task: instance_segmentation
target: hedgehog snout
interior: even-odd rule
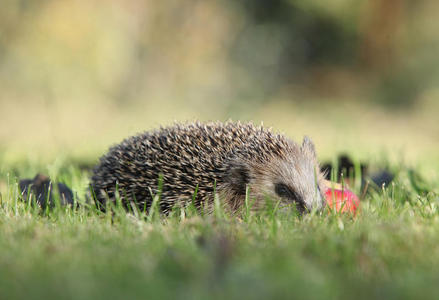
[[[324,208],[325,204],[325,202],[323,196],[320,192],[320,190],[317,190],[317,192],[313,194],[307,202],[307,207],[309,211],[320,211]]]

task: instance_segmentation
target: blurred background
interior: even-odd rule
[[[111,145],[132,134],[180,120],[250,120],[270,126],[298,140],[309,134],[316,144],[320,156],[324,159],[332,157],[342,150],[360,158],[383,157],[396,161],[425,162],[438,161],[439,139],[439,2],[434,0],[334,0],[329,2],[314,0],[184,0],[153,1],[83,0],[3,0],[0,12],[0,152],[5,162],[26,159],[50,161],[62,156],[93,162]]]

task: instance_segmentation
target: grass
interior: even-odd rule
[[[271,209],[258,213],[245,210],[243,219],[233,218],[218,210],[218,205],[214,214],[201,216],[190,209],[174,212],[168,219],[149,212],[126,213],[120,206],[115,206],[113,215],[98,212],[93,206],[82,205],[77,209],[58,207],[50,211],[45,211],[20,200],[15,176],[2,173],[0,220],[0,299],[247,299],[372,299],[435,299],[439,293],[439,200],[437,182],[413,176],[413,171],[399,167],[397,179],[391,187],[368,194],[362,202],[361,211],[356,217],[325,212],[319,215],[307,215],[299,217],[293,213],[280,213]],[[52,171],[58,179],[65,182],[83,199],[89,174],[71,165],[58,164]],[[25,169],[18,168],[18,173],[26,173]]]

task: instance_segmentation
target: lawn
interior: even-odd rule
[[[327,2],[315,0],[237,1],[105,1],[51,0],[39,1],[5,0],[0,9],[0,300],[29,299],[122,299],[439,299],[439,70],[438,49],[439,1],[380,0],[368,1],[342,0]],[[108,148],[134,134],[179,122],[230,120],[261,124],[296,141],[311,136],[321,163],[335,162],[339,154],[348,153],[359,172],[362,163],[370,165],[369,171],[390,170],[396,177],[385,187],[369,184],[366,193],[361,185],[373,177],[353,178],[351,188],[362,200],[356,215],[326,211],[299,216],[293,211],[278,211],[272,206],[257,212],[244,210],[242,215],[230,216],[218,207],[210,216],[190,209],[178,210],[166,217],[155,210],[148,212],[126,211],[117,205],[108,213],[99,212],[87,199],[91,170]],[[77,206],[41,209],[22,197],[18,185],[19,179],[32,178],[40,172],[72,188]]]
[[[76,209],[61,207],[44,211],[23,201],[19,195],[16,175],[31,173],[40,167],[34,162],[3,167],[0,179],[1,200],[0,219],[0,299],[292,299],[436,299],[439,294],[439,203],[437,175],[418,174],[408,167],[399,165],[392,168],[397,175],[392,185],[383,189],[370,190],[362,200],[361,209],[356,216],[324,212],[300,217],[293,213],[279,212],[272,208],[256,213],[245,214],[242,218],[232,217],[219,210],[209,216],[197,214],[193,210],[177,211],[167,218],[153,213],[128,213],[116,206],[112,215],[99,212],[92,206],[82,204]],[[52,176],[72,187],[79,202],[84,202],[89,171],[80,168],[77,162],[61,161],[48,167]],[[431,166],[434,171],[439,166]]]

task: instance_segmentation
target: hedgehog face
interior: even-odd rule
[[[280,207],[290,207],[294,204],[300,213],[315,210],[321,210],[324,206],[325,202],[322,193],[323,183],[316,157],[313,143],[306,136],[301,146],[292,143],[285,148],[285,152],[282,156],[274,155],[263,165],[249,161],[245,164],[235,169],[234,175],[235,187],[240,187],[243,193],[245,189],[245,185],[249,186],[250,192],[250,197],[257,200],[255,203],[255,209],[262,207],[267,199],[280,203]]]
[[[288,157],[284,159],[274,159],[272,163],[277,168],[272,172],[268,172],[264,185],[264,189],[269,191],[277,197],[282,205],[295,204],[298,211],[302,213],[306,211],[317,210],[321,210],[325,203],[322,196],[321,189],[319,169],[315,159],[310,159],[301,151],[293,157]]]
[[[273,166],[268,174],[266,188],[271,189],[281,201],[281,203],[295,203],[297,208],[301,212],[315,210],[321,210],[324,206],[325,202],[322,193],[322,178],[316,156],[315,147],[311,140],[307,137],[305,137],[301,146],[299,147],[295,144],[288,148],[288,151],[284,158],[274,158],[272,162]]]

